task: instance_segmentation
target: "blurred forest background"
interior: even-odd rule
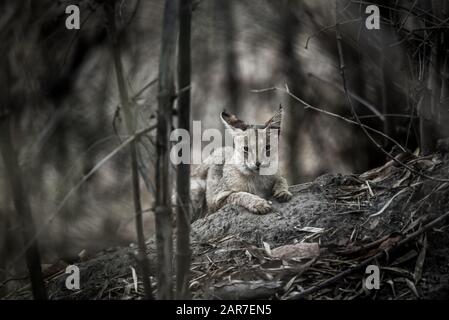
[[[359,173],[382,164],[401,147],[409,151],[434,152],[439,140],[447,136],[449,63],[447,54],[449,9],[449,1],[407,0],[383,1],[331,0],[197,0],[192,2],[191,67],[191,120],[201,120],[203,128],[222,128],[218,113],[225,109],[252,123],[263,123],[281,104],[286,106],[281,143],[282,168],[291,185],[305,182],[325,173]],[[86,176],[127,137],[114,69],[104,0],[0,1],[0,117],[2,125],[1,141],[10,133],[12,145],[16,151],[22,179],[38,234],[42,264],[52,264],[61,259],[68,261],[77,260],[84,249],[89,255],[108,247],[135,242],[131,169],[126,149],[121,150],[91,175]],[[164,0],[118,0],[117,20],[126,83],[138,118],[137,131],[155,125],[158,96],[157,85]],[[0,161],[0,284],[6,279],[23,276],[26,271],[21,229],[8,180],[5,162]],[[154,235],[153,201],[156,159],[153,132],[142,137],[137,152],[139,167],[145,236]],[[81,30],[67,30],[65,7],[76,3],[80,7]],[[380,29],[368,30],[365,25],[368,15],[365,10],[370,3],[380,7]],[[349,95],[360,122],[387,135],[390,139],[370,131],[378,145],[374,144],[358,126],[347,100]],[[344,54],[345,87],[341,76],[342,58],[336,35],[337,22]],[[286,88],[297,97],[322,111],[315,110],[295,100],[285,92]],[[283,90],[260,90],[274,87]],[[353,121],[344,121],[335,114]]]

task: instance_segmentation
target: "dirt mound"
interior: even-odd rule
[[[449,177],[449,162],[438,155],[423,157],[402,154],[397,157],[416,170],[436,179],[414,174],[391,160],[383,166],[360,175],[325,175],[310,183],[290,187],[294,197],[290,202],[282,204],[273,201],[274,212],[261,216],[252,214],[239,207],[227,206],[218,212],[192,223],[192,271],[190,288],[195,299],[205,298],[342,299],[368,298],[373,299],[415,299],[420,298],[447,299],[449,295],[449,239],[445,215],[449,210],[449,182],[438,181]],[[136,268],[133,247],[109,250],[88,261],[77,264],[81,271],[81,288],[78,292],[65,289],[66,274],[63,269],[47,278],[50,297],[54,299],[137,299],[143,296],[140,282],[135,293],[132,268]],[[380,289],[370,291],[364,287],[365,267],[370,264],[380,267]],[[30,298],[29,287],[10,294],[7,298]],[[153,263],[156,258],[154,240],[148,241],[148,255]]]

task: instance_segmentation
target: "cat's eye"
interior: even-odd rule
[[[248,153],[248,149],[249,151],[248,146],[244,146],[244,148],[243,149],[245,153]]]

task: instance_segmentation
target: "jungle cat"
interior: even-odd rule
[[[223,111],[220,116],[223,123],[233,138],[234,147],[227,146],[217,149],[200,165],[193,171],[191,185],[193,205],[198,209],[194,215],[198,218],[214,212],[227,204],[240,205],[255,214],[265,214],[271,211],[271,202],[266,199],[272,196],[277,200],[282,202],[290,200],[292,195],[289,191],[286,179],[280,175],[276,165],[275,171],[270,174],[261,174],[263,170],[269,166],[272,159],[270,153],[277,152],[278,141],[283,111],[281,107],[275,115],[262,125],[249,125],[232,114]],[[256,139],[247,138],[253,129],[252,133],[257,132]]]

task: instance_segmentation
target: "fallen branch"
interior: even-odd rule
[[[227,300],[243,300],[262,299],[266,299],[272,296],[276,293],[280,291],[285,284],[281,281],[265,281],[259,280],[253,281],[249,281],[233,280],[235,281],[222,283],[217,284],[210,289],[212,296],[218,299]]]
[[[401,190],[388,200],[384,206],[377,212],[370,215],[367,217],[370,218],[375,217],[383,213],[390,205],[394,199],[406,191],[410,189],[408,188],[418,185],[419,185],[422,183],[418,183],[412,186],[408,187],[407,187]]]
[[[309,295],[325,288],[362,269],[370,264],[374,261],[389,255],[396,250],[435,226],[449,217],[449,212],[442,215],[415,232],[412,233],[407,236],[396,245],[386,250],[382,251],[375,255],[371,257],[366,259],[359,264],[340,273],[335,276],[328,279],[322,282],[303,291],[293,295],[288,298],[294,300],[301,299]]]

